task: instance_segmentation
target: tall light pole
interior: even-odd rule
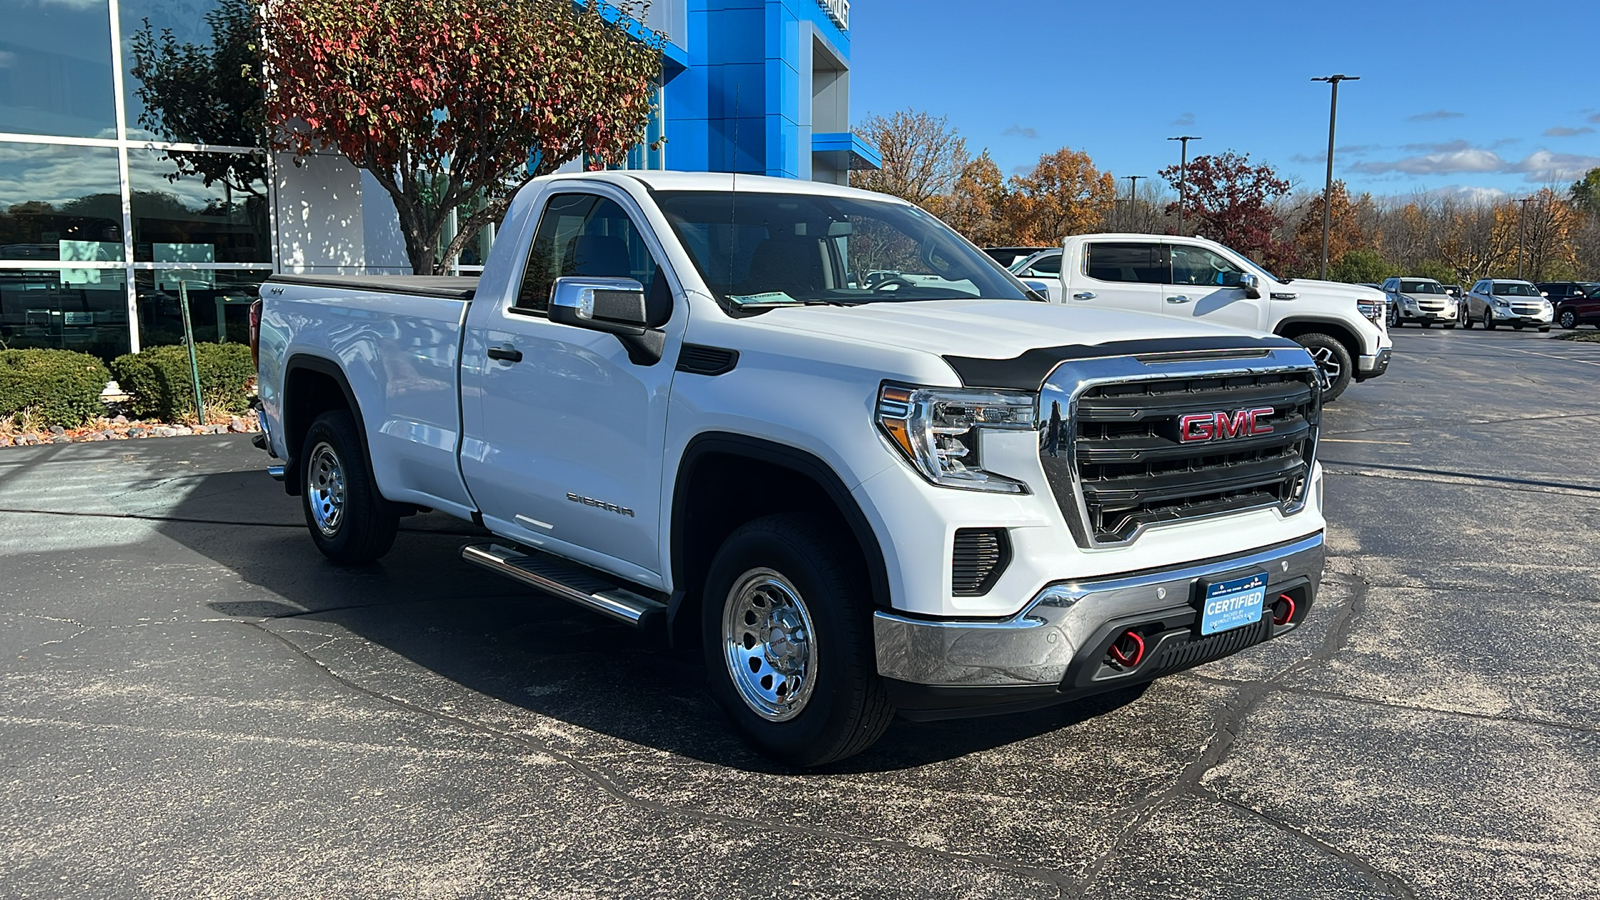
[[[1179,211],[1180,215],[1179,234],[1183,234],[1185,230],[1186,192],[1186,173],[1187,143],[1192,140],[1199,140],[1203,138],[1196,136],[1182,135],[1184,136],[1171,137],[1167,140],[1180,141],[1182,146],[1180,162],[1180,189]]]
[[[1535,198],[1529,197],[1516,200],[1519,205],[1517,255],[1517,279],[1521,280],[1523,276],[1524,238],[1524,219],[1526,204],[1530,202]]]
[[[1331,224],[1331,188],[1333,177],[1333,166],[1338,87],[1340,82],[1358,80],[1360,76],[1348,76],[1341,73],[1329,76],[1312,78],[1312,81],[1328,82],[1331,86],[1330,121],[1328,135],[1327,163],[1325,189],[1323,200],[1324,206],[1319,278],[1324,281],[1327,277],[1329,236]]]
[[[1136,197],[1136,182],[1148,176],[1130,175],[1124,177],[1130,180],[1130,191],[1128,205],[1129,214],[1126,218],[1130,225],[1132,221]]]

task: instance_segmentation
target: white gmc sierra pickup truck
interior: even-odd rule
[[[463,548],[465,560],[637,627],[659,627],[674,645],[702,647],[713,697],[759,749],[796,765],[819,765],[866,749],[894,716],[936,718],[1032,708],[1148,681],[1282,635],[1304,621],[1323,572],[1322,476],[1315,454],[1323,380],[1304,348],[1284,338],[1156,316],[1048,304],[934,217],[900,200],[832,185],[712,174],[608,172],[536,178],[513,201],[481,278],[275,276],[263,286],[256,339],[265,442],[289,493],[301,497],[312,540],[334,562],[370,562],[390,549],[400,516],[428,508],[479,523],[498,539]]]
[[[1321,366],[1330,383],[1322,401],[1331,402],[1351,384],[1383,375],[1389,365],[1393,344],[1384,326],[1384,293],[1355,285],[1305,279],[1280,279],[1239,252],[1204,238],[1141,234],[1089,234],[1066,237],[1062,248],[1041,252],[1013,266],[1026,283],[1044,288],[1051,301],[1073,306],[1103,307],[1199,319],[1286,336],[1304,345]]]

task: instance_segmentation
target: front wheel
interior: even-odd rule
[[[810,517],[786,514],[763,517],[736,529],[719,550],[708,572],[702,603],[702,638],[711,694],[743,736],[764,753],[798,767],[818,766],[857,754],[877,741],[895,712],[876,668],[871,626],[871,605],[864,574],[831,538],[832,530]]]
[[[1328,380],[1329,385],[1322,398],[1324,403],[1331,402],[1341,395],[1352,380],[1354,366],[1350,352],[1338,339],[1324,333],[1304,333],[1295,338],[1310,354]]]
[[[1483,316],[1482,323],[1485,330],[1490,331],[1495,330],[1496,324],[1493,313],[1491,308],[1486,307]]]
[[[1387,317],[1387,322],[1388,326],[1391,330],[1401,327],[1402,321],[1398,313],[1398,308],[1392,304],[1388,306]]]
[[[349,564],[369,562],[384,556],[393,545],[397,532],[399,517],[392,505],[381,497],[371,474],[353,417],[343,409],[324,413],[312,422],[302,446],[302,502],[306,523],[316,547],[334,563]]]
[[[1575,313],[1572,309],[1562,310],[1558,318],[1558,324],[1564,329],[1570,330],[1576,328],[1578,324],[1577,318]]]

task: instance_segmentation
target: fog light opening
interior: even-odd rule
[[[1293,620],[1297,609],[1294,599],[1289,594],[1283,593],[1272,605],[1273,622],[1274,626],[1284,626]]]

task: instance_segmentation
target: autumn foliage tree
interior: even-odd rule
[[[949,125],[946,117],[935,117],[922,111],[904,110],[885,116],[870,116],[857,126],[858,133],[877,148],[881,162],[879,169],[851,172],[851,186],[889,194],[919,205],[927,205],[931,199],[949,193],[971,160],[962,137]]]
[[[1293,246],[1275,237],[1274,232],[1282,222],[1273,202],[1288,192],[1291,185],[1267,164],[1251,165],[1248,155],[1228,151],[1219,155],[1200,155],[1187,163],[1185,213],[1195,232],[1265,262],[1269,267],[1292,261],[1294,251]],[[1180,179],[1180,166],[1170,166],[1157,173],[1176,188]],[[1177,213],[1177,205],[1173,203],[1168,212]]]
[[[1335,181],[1328,195],[1329,227],[1328,260],[1331,271],[1337,268],[1348,252],[1367,246],[1368,240],[1358,220],[1356,208],[1350,197],[1343,181]],[[1324,197],[1319,192],[1307,206],[1306,212],[1296,230],[1294,243],[1300,259],[1315,265],[1321,258]]]
[[[1011,178],[1005,203],[1005,217],[1011,239],[1020,244],[1052,246],[1060,243],[1064,236],[1096,230],[1115,202],[1115,183],[1110,173],[1098,171],[1087,153],[1063,148],[1055,152],[1043,155],[1032,172]]]
[[[393,199],[414,273],[435,274],[440,268],[439,239],[452,211],[470,206],[441,258],[447,264],[484,225],[500,218],[514,193],[528,178],[552,172],[583,154],[593,164],[617,163],[641,140],[661,71],[661,39],[639,25],[640,7],[602,9],[597,0],[578,5],[569,0],[275,0],[262,6],[259,15],[269,87],[266,112],[276,146],[302,156],[328,146],[371,175]]]

